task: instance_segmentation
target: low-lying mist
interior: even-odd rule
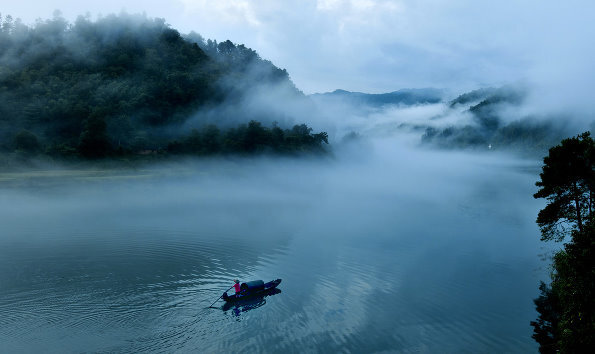
[[[53,160],[89,160],[114,157],[127,161],[148,154],[203,156],[207,155],[255,153],[272,150],[282,154],[290,154],[305,150],[325,152],[327,133],[331,143],[336,144],[356,138],[388,137],[397,132],[412,132],[426,146],[449,149],[510,150],[540,157],[562,138],[590,129],[592,116],[573,110],[566,112],[539,106],[539,88],[528,84],[518,84],[452,94],[456,88],[403,89],[385,94],[369,94],[339,90],[329,93],[305,96],[292,82],[289,73],[260,56],[256,51],[231,41],[206,40],[197,33],[183,35],[160,19],[149,18],[145,15],[111,15],[95,20],[81,16],[71,25],[57,13],[52,20],[41,20],[31,27],[7,17],[3,22],[0,41],[6,49],[0,57],[0,166],[10,166],[13,155],[23,155],[25,160],[40,156]],[[308,126],[315,132],[327,132],[320,136],[309,135]],[[262,123],[250,132],[249,122]],[[290,129],[305,123],[301,133]],[[275,126],[285,130],[271,134]]]
[[[0,167],[17,164],[0,173],[0,308],[0,337],[10,351],[83,351],[205,351],[210,352],[301,349],[334,352],[348,347],[361,352],[402,351],[457,352],[471,347],[480,352],[533,351],[529,323],[535,316],[532,300],[546,271],[538,257],[550,251],[541,247],[535,218],[544,201],[533,199],[542,158],[561,139],[593,127],[589,114],[540,109],[535,87],[515,85],[452,94],[440,89],[407,89],[375,95],[339,90],[325,94],[305,95],[291,82],[290,75],[242,44],[204,40],[199,34],[182,35],[162,20],[122,14],[93,21],[82,16],[72,26],[59,16],[31,27],[18,23],[0,32],[0,41],[12,50],[0,54]],[[208,314],[196,320],[196,306],[209,305],[235,278],[268,280],[283,277],[283,293],[269,302],[274,310],[247,317],[239,311]],[[54,334],[62,327],[76,332],[66,347]],[[57,90],[53,92],[37,65],[55,73]],[[15,60],[24,52],[29,61]],[[32,309],[39,312],[39,325]]]
[[[357,131],[356,137],[336,141],[332,156],[283,158],[277,157],[186,159],[126,170],[122,169],[104,172],[86,169],[78,171],[64,166],[51,172],[4,174],[1,182],[4,225],[23,222],[19,217],[36,219],[35,225],[69,219],[80,213],[90,216],[89,224],[102,223],[105,217],[122,216],[122,222],[154,223],[165,228],[180,212],[196,215],[196,225],[206,225],[219,221],[218,227],[227,227],[232,223],[243,223],[251,230],[266,230],[287,222],[286,228],[293,231],[306,227],[316,220],[329,228],[341,228],[343,217],[351,221],[390,218],[421,222],[427,218],[425,214],[408,215],[413,204],[431,213],[441,209],[460,208],[461,213],[502,215],[502,220],[533,224],[535,210],[515,209],[518,200],[530,200],[539,167],[538,159],[524,159],[493,151],[473,152],[440,151],[419,146],[418,131],[403,132],[401,125],[411,119],[442,109],[440,105],[400,109],[388,114],[370,116],[364,121],[352,120],[340,129],[346,132]],[[490,196],[479,205],[472,206],[473,199]],[[329,232],[334,237],[340,237],[341,233]],[[159,217],[150,217],[157,209]]]
[[[518,348],[533,349],[528,322],[535,317],[532,300],[545,271],[540,263],[539,231],[533,220],[543,203],[532,198],[540,161],[495,151],[445,151],[420,146],[419,131],[400,126],[404,121],[424,121],[445,106],[396,107],[364,117],[354,116],[336,124],[336,136],[356,130],[356,135],[333,142],[333,154],[321,157],[275,157],[184,159],[127,170],[71,170],[67,166],[51,171],[0,175],[0,221],[3,227],[0,243],[0,279],[14,311],[0,301],[0,307],[8,316],[0,322],[0,331],[9,349],[39,349],[28,333],[35,333],[48,348],[145,350],[170,347],[173,340],[180,349],[216,351],[225,348],[312,348],[314,342],[330,351],[346,346],[377,351],[393,348],[412,349],[425,342],[430,351],[438,350],[435,343],[448,343],[449,352],[471,347],[494,351]],[[270,298],[248,316],[240,312],[198,312],[197,308],[209,306],[236,277],[243,280],[283,278],[282,293]],[[40,329],[33,320],[18,315],[28,311],[28,306],[37,307],[41,321],[54,324]],[[56,340],[53,332],[62,326],[75,329],[74,341]],[[459,331],[470,334],[453,341]],[[243,342],[260,335],[258,343]],[[33,301],[20,301],[33,292]],[[275,329],[260,331],[275,322]],[[398,333],[408,333],[406,341]]]
[[[418,143],[429,148],[452,150],[501,151],[540,159],[546,155],[549,148],[558,144],[560,140],[592,129],[593,121],[590,115],[571,113],[562,114],[556,111],[535,110],[534,103],[531,99],[534,88],[519,84],[495,88],[480,89],[451,97],[445,94],[439,102],[422,102],[407,104],[401,102],[378,104],[362,104],[357,102],[357,96],[353,97],[346,95],[334,97],[317,96],[315,100],[320,110],[324,129],[336,133],[335,138],[362,136],[375,137],[388,137],[398,133],[411,133],[407,138],[418,139]],[[402,134],[397,139],[404,138]]]
[[[243,44],[207,39],[196,33],[182,34],[161,19],[123,13],[92,20],[89,14],[69,24],[57,11],[51,20],[40,20],[30,26],[5,15],[0,23],[0,111],[0,352],[171,352],[291,352],[296,351],[421,352],[535,352],[530,323],[536,316],[533,300],[549,270],[543,266],[555,245],[542,245],[535,219],[544,202],[533,198],[543,158],[562,139],[595,128],[590,99],[588,60],[579,60],[576,70],[556,70],[549,64],[536,66],[526,81],[465,91],[470,86],[414,88],[375,94],[341,90],[305,96],[285,71]],[[283,279],[279,293],[246,306],[206,308],[235,280]],[[427,61],[416,62],[420,85],[427,82]],[[341,60],[341,45],[324,49]],[[316,55],[316,45],[301,53]],[[390,57],[407,47],[394,46]],[[369,75],[381,72],[368,65]],[[477,62],[461,60],[472,69]]]

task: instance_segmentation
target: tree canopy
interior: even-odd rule
[[[541,229],[543,240],[549,240],[554,239],[561,240],[573,230],[582,231],[584,222],[592,212],[595,201],[592,196],[595,191],[595,144],[588,131],[587,132],[572,138],[564,139],[561,144],[550,149],[548,156],[544,158],[544,164],[540,176],[541,180],[535,184],[540,188],[538,192],[534,194],[534,198],[546,198],[548,202],[547,206],[539,212],[537,222]]]
[[[533,197],[548,199],[548,204],[539,213],[537,220],[542,232],[542,240],[568,240],[563,249],[555,253],[553,260],[550,286],[542,283],[540,287],[541,295],[534,301],[540,317],[531,323],[534,328],[533,338],[539,343],[541,353],[590,353],[595,347],[595,283],[595,215],[593,211],[594,163],[595,145],[588,132],[572,138],[565,139],[558,145],[550,149],[549,154],[544,160],[543,172],[539,175],[542,179],[535,184],[541,188]]]
[[[109,15],[93,21],[81,15],[72,25],[56,13],[52,20],[39,20],[32,26],[27,26],[9,16],[0,17],[0,152],[24,151],[60,157],[102,158],[116,154],[137,154],[146,150],[168,152],[168,145],[185,144],[193,128],[213,125],[201,133],[201,153],[219,153],[223,151],[261,152],[268,150],[261,147],[273,145],[269,132],[278,137],[280,131],[263,129],[251,122],[285,120],[276,113],[263,110],[259,117],[249,116],[239,108],[228,108],[227,112],[237,126],[235,136],[228,120],[224,125],[211,116],[207,122],[196,118],[196,112],[222,106],[231,107],[230,102],[240,102],[241,98],[258,89],[271,89],[281,85],[298,98],[304,96],[292,83],[287,72],[264,60],[252,49],[226,41],[205,40],[197,34],[182,35],[159,18],[154,19],[141,15]],[[285,132],[279,151],[311,150],[303,134],[298,138]],[[240,147],[230,148],[235,140]],[[184,150],[199,151],[185,146]]]

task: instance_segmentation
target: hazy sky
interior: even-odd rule
[[[114,0],[92,1],[70,0],[25,0],[13,1],[1,0],[0,13],[19,17],[28,25],[38,18],[51,18],[54,10],[59,8],[68,20],[74,20],[77,15],[88,12],[93,16],[124,11],[131,13],[145,12],[149,17],[161,17],[184,34],[193,30],[208,38],[244,43],[280,67],[287,69],[297,86],[307,93],[333,90],[337,88],[371,92],[390,91],[407,87],[440,87],[461,90],[520,81],[535,83],[544,89],[544,95],[555,97],[558,90],[584,103],[590,100],[587,92],[593,92],[595,52],[593,44],[595,0],[552,1],[548,0],[508,0],[488,1],[466,0],[170,0]]]

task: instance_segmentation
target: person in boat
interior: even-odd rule
[[[234,280],[234,284],[233,286],[235,290],[235,292],[236,294],[240,293],[241,289],[240,283],[238,279],[236,279]]]

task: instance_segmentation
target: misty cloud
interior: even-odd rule
[[[438,87],[452,89],[458,93],[481,87],[524,81],[533,88],[530,109],[533,113],[572,112],[576,115],[591,115],[593,108],[589,95],[595,75],[592,65],[595,53],[588,45],[595,34],[590,15],[595,10],[593,1],[578,0],[561,3],[534,1],[504,1],[489,3],[466,0],[421,2],[376,0],[362,1],[271,1],[229,0],[213,2],[198,0],[185,0],[129,2],[124,6],[119,2],[110,0],[99,3],[58,0],[42,4],[26,0],[4,4],[2,13],[22,18],[25,23],[31,23],[37,18],[48,18],[55,8],[60,9],[71,22],[79,15],[90,12],[93,16],[123,11],[145,12],[150,16],[163,18],[175,28],[186,33],[195,31],[207,38],[222,40],[229,39],[255,49],[262,57],[287,70],[298,87],[306,93],[329,91],[339,88],[355,91],[386,92],[409,87]]]
[[[329,352],[350,348],[440,351],[437,345],[449,342],[448,352],[473,347],[481,351],[532,351],[528,322],[535,314],[530,300],[547,270],[539,269],[539,232],[533,220],[544,202],[533,198],[541,157],[521,158],[490,144],[495,136],[504,143],[533,143],[524,133],[535,133],[544,149],[557,134],[570,134],[592,121],[593,51],[587,45],[593,34],[591,2],[550,3],[505,1],[487,4],[469,0],[441,1],[320,1],[174,0],[129,3],[128,11],[166,17],[156,22],[184,31],[201,33],[189,36],[204,44],[203,37],[243,43],[282,69],[284,81],[258,84],[243,95],[230,95],[220,106],[216,100],[183,113],[183,123],[162,129],[185,130],[212,122],[231,125],[251,119],[288,125],[298,121],[329,132],[334,152],[323,157],[182,158],[140,169],[99,172],[52,165],[53,171],[0,173],[0,222],[7,231],[0,238],[5,253],[1,276],[15,286],[1,306],[9,314],[0,325],[11,341],[8,348],[19,348],[33,334],[57,348],[56,328],[79,338],[69,349],[79,351],[87,337],[95,341],[90,350],[199,348],[217,352],[252,344],[254,349],[329,345]],[[217,313],[218,320],[199,324],[195,309],[240,273],[247,279],[272,275],[289,279],[282,298],[244,324]],[[441,101],[363,107],[348,100],[322,102],[300,92],[328,91],[338,87],[367,92],[393,91],[403,87],[443,87],[450,91]],[[528,96],[497,98],[498,89],[463,104],[451,104],[451,99],[473,87],[497,87],[510,82],[525,88]],[[119,3],[109,0],[97,5],[58,0],[67,18],[96,9],[111,12]],[[36,7],[26,0],[2,9],[16,17],[45,17],[46,4]],[[476,150],[439,150],[420,145],[423,137],[437,136]],[[85,45],[58,36],[79,60],[87,60]],[[119,87],[108,82],[104,88],[93,92],[106,101],[114,100]],[[244,73],[249,81],[257,81],[263,67],[247,65]],[[217,84],[228,90],[236,90],[233,70]],[[68,269],[64,277],[46,270],[54,263]],[[253,324],[276,325],[272,335]],[[39,310],[40,305],[49,306],[37,317],[21,315]],[[378,312],[379,295],[389,298]],[[94,335],[109,333],[109,343]],[[102,40],[109,42],[114,34],[107,31]],[[49,252],[43,245],[58,244]],[[154,264],[154,273],[143,267]]]

